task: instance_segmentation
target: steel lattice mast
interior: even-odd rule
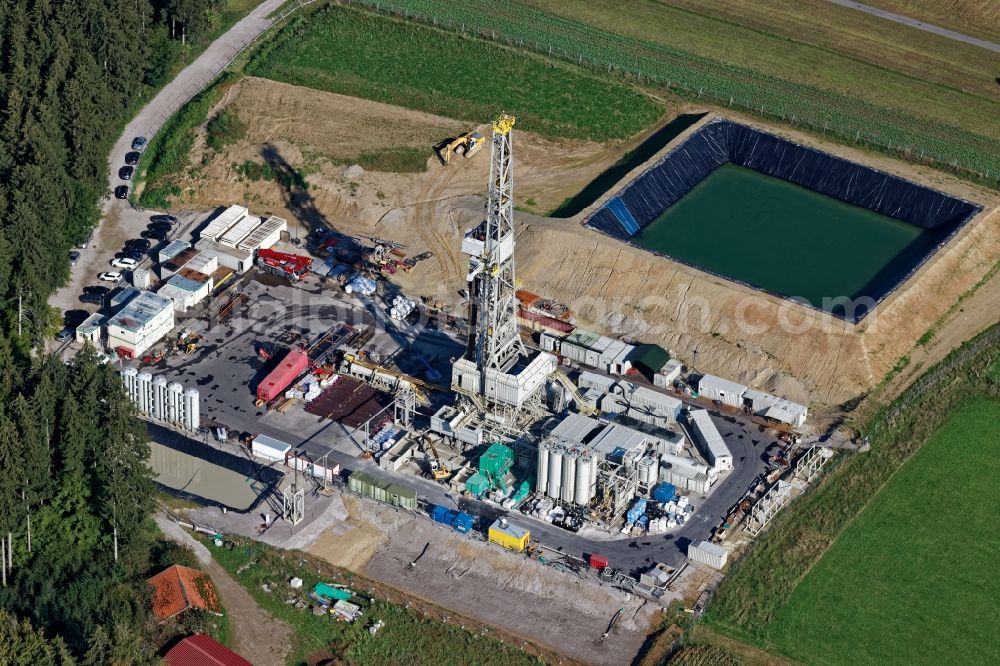
[[[475,338],[470,337],[467,359],[475,362],[483,380],[487,368],[507,372],[520,356],[528,356],[519,334],[516,307],[516,291],[514,255],[515,237],[513,211],[513,164],[511,134],[515,119],[512,115],[502,114],[493,123],[489,188],[486,220],[477,230],[482,247],[478,257],[472,256],[472,279],[470,298],[473,304],[472,320],[476,325]]]

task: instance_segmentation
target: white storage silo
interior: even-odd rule
[[[200,393],[197,388],[188,388],[184,393],[184,427],[189,430],[196,431],[200,426]]]
[[[139,372],[136,377],[136,390],[137,404],[140,411],[145,414],[150,414],[153,408],[153,396],[152,375],[148,372]]]
[[[136,376],[139,374],[137,368],[130,366],[123,369],[120,374],[124,385],[131,399],[135,402],[137,401],[136,384]]]
[[[167,380],[161,374],[152,379],[152,401],[150,414],[154,419],[163,420],[166,412],[167,392]]]
[[[551,449],[549,453],[548,485],[547,490],[548,496],[554,499],[560,499],[561,477],[562,464],[563,456],[561,450]]]
[[[166,406],[166,413],[163,419],[171,423],[176,423],[180,422],[183,409],[183,388],[178,382],[172,382],[167,385]]]
[[[544,494],[548,486],[549,452],[547,445],[540,443],[538,447],[538,453],[536,471],[536,491]]]
[[[563,456],[562,467],[562,476],[561,497],[562,501],[570,503],[574,501],[575,495],[576,465],[576,457],[575,453],[567,451]]]
[[[576,504],[585,506],[589,504],[593,494],[591,479],[591,472],[592,458],[588,455],[580,455],[576,461],[576,470],[575,493],[574,500]]]

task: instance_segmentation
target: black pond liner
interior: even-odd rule
[[[229,511],[241,514],[249,513],[254,510],[275,491],[284,475],[281,471],[260,464],[250,459],[223,451],[158,424],[146,421],[146,426],[152,440],[163,446],[205,461],[259,482],[264,486],[250,506],[241,510],[201,496],[182,490],[171,488],[157,482],[157,486],[169,494],[191,502],[205,506],[225,507]]]
[[[909,278],[971,219],[982,210],[980,206],[899,177],[891,175],[729,120],[720,118],[710,121],[627,185],[584,221],[584,225],[637,247],[631,239],[718,167],[730,162],[917,226],[926,230],[947,230],[941,241],[927,251],[894,281],[888,280],[869,295],[875,303],[871,308],[861,306],[848,313],[844,307],[829,311],[798,299],[707,270],[701,266],[643,247],[647,251],[663,256],[727,280],[828,313],[855,324],[859,323],[870,311]]]

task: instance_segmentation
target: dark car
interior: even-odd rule
[[[175,216],[163,214],[158,214],[150,216],[150,221],[153,223],[165,223],[173,225],[178,223],[180,221]]]
[[[119,171],[119,177],[123,180],[130,180],[134,172],[134,168],[131,166],[122,166]]]
[[[161,229],[165,231],[170,231],[172,227],[169,223],[163,222],[153,222],[148,225],[147,229]]]
[[[147,145],[147,141],[146,137],[142,136],[138,136],[133,139],[131,145],[132,151],[140,151]]]
[[[165,239],[166,235],[166,231],[161,229],[149,229],[144,231],[140,234],[143,238],[150,239],[161,240]]]
[[[140,158],[141,153],[137,151],[130,151],[125,156],[125,164],[131,166],[135,166],[138,162]]]
[[[115,198],[120,199],[127,199],[129,190],[128,186],[120,185],[114,189],[114,194]]]
[[[69,310],[64,313],[64,325],[65,327],[74,329],[86,320],[90,315],[88,311],[80,309],[81,310]]]
[[[84,293],[79,297],[80,302],[94,304],[102,307],[105,304],[106,294],[94,293]]]
[[[84,287],[83,292],[86,294],[93,294],[105,296],[111,291],[108,287],[97,285],[92,285]]]
[[[145,250],[149,248],[151,244],[149,240],[145,239],[131,239],[125,242],[125,248],[131,248],[133,247]]]
[[[117,258],[126,258],[131,259],[137,262],[141,261],[145,257],[145,252],[138,250],[131,249],[121,252]]]
[[[70,251],[69,256],[71,266],[75,266],[81,256],[79,252],[75,251]]]

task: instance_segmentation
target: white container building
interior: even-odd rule
[[[564,357],[576,362],[600,369],[613,374],[625,374],[631,367],[631,362],[626,359],[634,349],[634,346],[611,338],[578,328],[563,339],[559,346],[559,353]]]
[[[544,385],[547,377],[558,368],[555,356],[541,351],[525,365],[505,373],[492,368],[486,368],[483,392],[487,398],[502,403],[520,407],[528,398]],[[462,358],[453,363],[452,382],[452,389],[475,393],[480,393],[480,373],[473,361]]]
[[[662,388],[670,388],[672,384],[680,375],[682,367],[682,363],[677,359],[670,359],[659,372],[653,376],[653,382],[655,386]]]
[[[742,397],[748,387],[716,376],[706,374],[701,377],[698,384],[698,391],[701,396],[728,406],[737,408],[742,407]]]
[[[712,420],[707,410],[691,410],[690,415],[690,422],[695,442],[702,454],[714,468],[720,471],[733,469],[733,462],[732,455],[721,434]]]
[[[141,292],[116,314],[108,320],[106,327],[109,347],[113,349],[121,356],[128,358],[134,358],[141,355],[170,332],[174,325],[174,304],[170,298],[151,292]]]
[[[286,453],[292,448],[289,444],[266,435],[259,434],[254,437],[251,443],[251,455],[273,462],[284,462]]]
[[[720,570],[726,565],[728,558],[728,551],[721,546],[702,540],[692,542],[689,546],[687,555],[690,560],[710,567],[715,569]]]
[[[805,423],[808,415],[808,407],[767,393],[747,388],[743,395],[743,405],[747,407],[756,415],[776,421],[799,427]]]
[[[207,275],[198,271],[185,268],[178,273],[172,276],[158,289],[157,293],[173,300],[175,312],[185,312],[199,303],[209,295],[213,287],[213,281],[211,275]]]

